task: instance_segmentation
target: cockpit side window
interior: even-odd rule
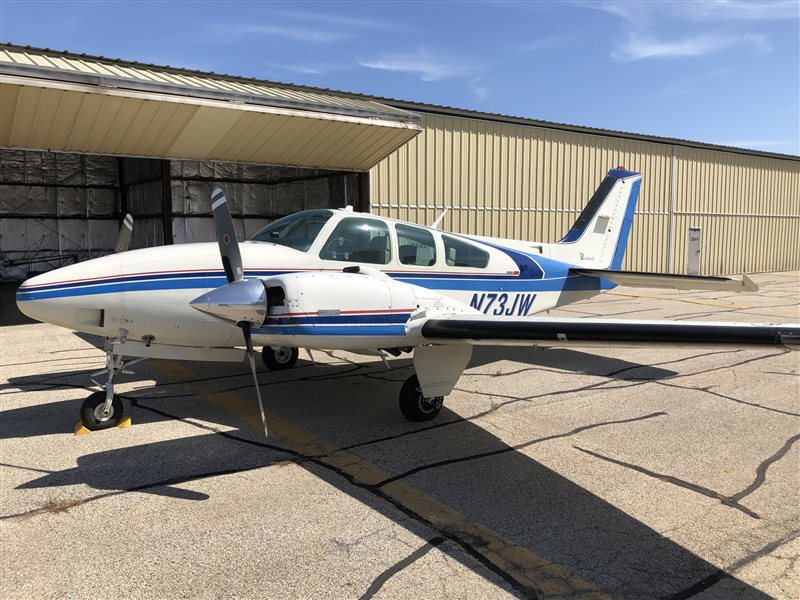
[[[341,220],[329,237],[320,254],[321,259],[385,265],[389,263],[391,257],[389,232],[388,227],[384,222],[374,219],[354,217],[349,217]]]
[[[314,242],[325,224],[334,213],[329,210],[309,210],[284,217],[264,227],[254,234],[250,239],[252,241],[269,242],[285,246],[306,252]]]
[[[397,224],[395,227],[398,239],[399,262],[404,265],[425,266],[433,266],[436,261],[436,250],[434,238],[431,232],[425,229],[401,224]]]
[[[442,235],[444,244],[446,264],[449,266],[479,268],[487,268],[489,260],[489,253],[458,238],[446,235]]]

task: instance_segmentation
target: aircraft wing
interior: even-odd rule
[[[685,322],[671,321],[536,317],[520,319],[474,315],[441,315],[427,320],[421,327],[421,334],[425,339],[435,343],[465,343],[481,345],[523,345],[546,346],[581,345],[654,345],[673,346],[730,344],[742,346],[800,344],[800,326],[787,324],[759,324],[708,322]]]
[[[573,268],[569,273],[604,279],[620,285],[635,287],[658,288],[669,288],[682,290],[743,291],[758,291],[758,286],[743,273],[740,278],[724,276],[697,276],[644,272]]]

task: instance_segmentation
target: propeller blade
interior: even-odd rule
[[[240,326],[243,332],[252,374],[254,380],[254,384],[258,400],[265,437],[268,437],[268,431],[265,413],[257,375],[256,366],[250,328],[250,324],[247,322],[242,322]]]
[[[212,193],[212,211],[215,225],[216,235],[224,268],[228,282],[238,281],[243,278],[242,262],[236,234],[227,201],[221,189],[215,188]]]
[[[127,251],[129,247],[132,238],[133,218],[130,214],[126,214],[123,221],[115,247],[115,252],[118,253]]]

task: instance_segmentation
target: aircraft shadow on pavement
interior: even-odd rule
[[[490,452],[494,455],[421,470],[402,479],[408,484],[572,574],[597,584],[602,591],[628,598],[687,598],[704,589],[702,582],[725,579],[725,591],[739,598],[765,599],[769,596],[730,576],[722,575],[718,568],[556,472],[511,447],[485,429],[445,408],[434,423],[451,423],[431,429],[431,424],[409,424],[397,413],[396,400],[400,382],[411,371],[405,365],[387,374],[377,362],[359,369],[347,364],[298,369],[282,374],[280,382],[269,384],[271,374],[261,374],[270,411],[387,470],[391,477],[452,457],[461,459]],[[79,458],[77,467],[34,478],[20,488],[61,487],[83,483],[101,492],[100,496],[129,492],[153,493],[196,502],[209,497],[186,482],[264,466],[295,457],[266,446],[257,431],[207,405],[186,397],[173,399],[167,394],[137,400],[130,411],[137,426],[177,414],[191,417],[193,408],[199,419],[240,427],[229,434],[209,433],[89,454]],[[430,535],[428,527],[381,499],[378,488],[356,487],[335,470],[300,460],[299,464],[332,485],[421,536]],[[247,387],[247,372],[242,370],[241,376],[226,381],[225,388],[238,390],[255,404],[255,395]],[[438,547],[474,569],[473,559],[445,544]],[[204,377],[227,373],[230,366],[202,370]],[[64,412],[74,421],[76,402],[64,402]],[[17,408],[12,420],[33,419],[34,415]],[[626,424],[608,425],[617,428],[623,438]],[[283,441],[270,439],[267,443],[282,445]],[[180,394],[180,385],[169,389]]]
[[[569,348],[548,348],[476,346],[468,368],[474,368],[504,360],[536,366],[570,371],[590,375],[610,377],[620,379],[655,380],[667,378],[676,375],[676,371],[650,365],[632,362],[591,353],[591,347],[586,351]]]
[[[98,356],[96,366],[44,374],[11,377],[3,388],[19,388],[5,393],[18,394],[28,391],[55,389],[62,387],[86,389],[85,396],[79,399],[49,403],[8,410],[3,413],[0,439],[26,437],[63,433],[72,429],[78,419],[79,409],[84,397],[96,390],[89,380],[89,374],[102,368],[102,359]],[[468,368],[473,369],[505,360],[529,365],[622,379],[634,377],[638,380],[656,380],[677,375],[675,371],[587,353],[571,349],[557,348],[546,349],[479,346],[475,348]],[[208,366],[212,373],[217,373],[220,378],[243,377],[238,386],[246,389],[250,384],[249,373],[242,365],[224,365]],[[127,393],[122,396],[156,398],[161,396],[174,398],[175,394],[184,393],[176,389],[180,384],[158,385]],[[377,376],[395,380],[406,379],[411,373],[411,360],[405,360],[404,368],[396,366],[390,374],[385,375],[380,362],[363,362],[364,372],[372,368]],[[125,375],[119,380],[123,383],[140,379],[144,376],[159,379],[145,366],[147,362],[133,367],[136,374],[132,376]],[[313,378],[319,374],[310,361],[300,359],[292,372],[297,373],[300,367],[306,367]],[[158,415],[145,411],[137,422],[148,423],[164,419]],[[93,346],[101,337],[76,334]],[[266,382],[270,375],[262,368],[261,380]],[[373,361],[363,356],[364,361]],[[398,394],[392,391],[392,398]]]

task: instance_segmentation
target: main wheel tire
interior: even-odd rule
[[[274,348],[269,346],[262,347],[262,359],[266,367],[270,370],[281,370],[288,369],[294,366],[298,359],[299,353],[298,348],[292,347],[278,347]]]
[[[434,419],[439,413],[443,405],[444,396],[439,396],[431,398],[424,397],[416,374],[408,378],[404,383],[400,391],[399,402],[400,409],[405,418],[413,422],[422,422]]]
[[[106,391],[92,393],[83,403],[80,410],[81,422],[85,428],[94,431],[117,427],[124,414],[124,407],[121,399],[116,395],[113,397],[110,409],[110,414],[106,420],[103,420],[102,409],[106,399]]]

